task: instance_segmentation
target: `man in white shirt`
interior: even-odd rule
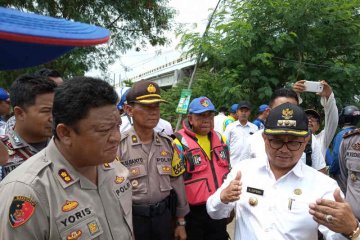
[[[230,152],[230,162],[232,166],[239,161],[244,149],[246,142],[250,135],[254,134],[259,129],[256,125],[248,121],[248,119],[251,113],[251,104],[246,101],[240,101],[238,105],[237,113],[238,121],[236,121],[227,126],[226,131],[225,129],[224,135],[226,138],[229,146]]]
[[[321,121],[320,123],[321,118],[319,113],[312,109],[305,110],[308,116],[309,120],[309,127],[316,138],[318,140],[321,147],[321,152],[325,157],[326,151],[335,135],[338,124],[339,117],[338,114],[338,109],[336,105],[336,101],[332,89],[328,83],[324,80],[320,81],[323,86],[323,91],[317,94],[321,97],[320,102],[324,109],[325,117],[325,122],[324,129],[317,134],[320,127]],[[306,89],[304,83],[307,80],[300,80],[293,85],[293,90],[298,93],[301,93],[307,90]]]
[[[260,130],[251,136],[250,136],[245,145],[239,160],[250,158],[258,158],[262,156],[266,156],[265,149],[265,144],[262,135],[263,130]],[[296,93],[291,89],[285,88],[281,88],[274,91],[271,97],[269,107],[274,108],[279,105],[287,102],[298,105],[298,98]],[[312,135],[311,148],[312,152],[311,153],[311,166],[315,169],[321,171],[325,173],[326,171],[326,165],[324,157],[321,152],[321,147],[319,143],[316,138]],[[306,153],[302,153],[301,160],[306,164]]]
[[[224,130],[223,129],[223,124],[226,118],[227,118],[226,114],[227,108],[225,106],[221,106],[219,109],[219,113],[214,117],[214,130],[222,134],[223,134]]]
[[[245,160],[234,166],[223,184],[207,201],[207,210],[209,215],[215,219],[228,217],[234,208],[236,216],[235,240],[246,239],[282,239],[313,240],[318,239],[318,229],[326,239],[355,239],[360,232],[358,222],[347,203],[343,203],[336,181],[304,164],[300,158],[310,137],[307,117],[304,111],[296,105],[289,103],[285,103],[272,109],[266,122],[265,129],[262,135],[265,145],[267,157]],[[317,204],[322,199],[334,200],[335,197],[338,201],[334,205],[345,207],[340,210],[334,207],[326,208],[320,214]],[[324,223],[327,227],[318,224]]]

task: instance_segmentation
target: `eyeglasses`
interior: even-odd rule
[[[277,150],[281,148],[282,148],[285,144],[290,151],[295,151],[299,150],[303,142],[293,141],[284,142],[280,140],[276,139],[269,139],[270,147]]]

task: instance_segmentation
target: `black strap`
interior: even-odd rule
[[[310,166],[311,168],[312,164],[312,135],[310,135],[310,139],[306,145],[304,152],[306,155],[306,165]]]

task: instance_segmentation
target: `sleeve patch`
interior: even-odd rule
[[[27,222],[31,217],[35,211],[36,207],[36,203],[30,198],[23,196],[15,196],[10,206],[9,213],[9,221],[12,227],[16,228]]]

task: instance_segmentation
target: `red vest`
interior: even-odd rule
[[[183,123],[183,129],[179,131],[176,135],[183,146],[185,159],[186,159],[186,171],[184,174],[184,180],[187,199],[190,205],[198,205],[205,204],[209,196],[213,194],[221,185],[229,172],[229,154],[227,145],[221,142],[221,135],[212,130],[209,134],[211,146],[211,161],[209,159],[204,151],[198,143],[194,133]]]

